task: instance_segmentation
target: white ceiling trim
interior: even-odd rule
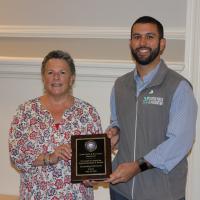
[[[88,38],[119,39],[129,39],[130,37],[130,28],[124,27],[84,27],[62,26],[0,26],[0,37],[26,37],[47,38]],[[186,30],[177,28],[178,29],[166,29],[165,32],[166,38],[169,39],[180,40],[184,40],[185,36],[185,31]]]
[[[88,80],[95,81],[113,81],[118,77],[132,70],[135,66],[132,61],[124,60],[105,60],[83,59],[74,59],[76,67],[77,80],[88,81]],[[42,58],[34,58],[14,57],[0,57],[0,78],[19,78],[40,79],[40,70],[41,66]],[[166,64],[168,64],[170,68],[174,69],[175,71],[182,72],[185,66],[183,62],[170,62]]]

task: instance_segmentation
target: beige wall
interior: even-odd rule
[[[123,1],[115,0],[106,1],[92,0],[79,0],[75,1],[69,0],[59,0],[55,1],[51,0],[36,1],[21,0],[17,1],[9,0],[0,0],[1,5],[0,10],[0,90],[1,94],[0,107],[0,128],[1,132],[0,141],[0,156],[1,160],[0,181],[0,194],[18,194],[19,178],[17,173],[10,167],[7,144],[9,124],[17,106],[26,100],[42,94],[42,86],[39,73],[41,60],[43,56],[53,49],[62,49],[70,52],[74,59],[77,67],[77,79],[73,94],[90,102],[96,107],[100,114],[104,130],[109,122],[109,101],[110,91],[114,81],[117,77],[133,68],[128,46],[129,40],[129,31],[133,20],[142,15],[150,15],[155,17],[163,22],[165,29],[167,41],[167,46],[165,54],[163,56],[171,68],[172,68],[190,79],[194,86],[194,91],[199,103],[199,90],[199,74],[200,62],[198,61],[200,45],[198,44],[200,32],[198,28],[200,19],[199,15],[200,7],[198,0],[174,0],[164,1],[156,0],[150,1],[142,0],[138,1],[134,0],[127,0]],[[200,192],[197,188],[199,181],[200,174],[198,172],[200,165],[199,153],[200,139],[197,135],[195,146],[190,158],[189,173],[187,191],[188,200],[199,200]],[[95,190],[95,200],[105,200],[109,199],[108,189],[101,186]],[[200,127],[197,124],[197,133]]]
[[[16,2],[11,0],[0,0],[1,5],[0,10],[0,56],[19,57],[42,57],[48,52],[53,49],[63,49],[70,52],[75,59],[94,59],[127,60],[131,59],[128,46],[130,31],[130,27],[135,19],[142,15],[150,15],[159,19],[164,24],[166,36],[168,40],[168,45],[164,57],[169,61],[180,62],[184,61],[184,46],[186,19],[186,0],[166,1],[155,0],[151,1],[141,0],[127,0],[123,1],[115,0],[103,1],[95,0],[78,0],[74,1],[70,0],[59,0],[55,2],[51,0],[35,1],[20,0]]]

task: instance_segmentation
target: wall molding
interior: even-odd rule
[[[19,37],[40,38],[91,38],[112,39],[129,39],[130,37],[130,27],[100,27],[68,26],[6,26],[2,26],[4,25],[0,26],[0,37]],[[181,28],[174,29],[170,28],[165,30],[165,36],[167,39],[178,40],[184,40],[185,38],[185,30]]]
[[[128,60],[107,60],[85,59],[74,59],[76,67],[77,80],[84,81],[102,81],[100,82],[114,81],[118,77],[132,70],[134,66],[133,62]],[[42,58],[35,58],[15,57],[0,57],[0,78],[9,78],[32,79],[40,79],[40,69]],[[168,66],[176,71],[180,73],[184,70],[185,66],[183,62],[167,62]]]
[[[187,10],[186,33],[185,56],[185,62],[188,68],[188,69],[190,76],[191,81],[193,85],[194,94],[195,94],[198,106],[199,104],[200,106],[200,36],[200,1],[198,0],[188,0],[187,3]],[[197,200],[199,200],[200,193],[199,186],[198,186],[200,182],[199,180],[200,174],[200,160],[199,156],[200,148],[200,137],[199,133],[200,127],[200,119],[199,110],[198,113],[196,125],[196,136],[194,145],[189,158],[189,167],[188,174],[186,199]]]

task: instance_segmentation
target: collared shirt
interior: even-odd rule
[[[197,113],[197,105],[192,89],[188,83],[183,80],[179,84],[173,96],[169,116],[169,122],[168,127],[166,132],[167,140],[166,140],[148,153],[144,158],[155,167],[160,169],[167,173],[175,167],[187,154],[190,150],[193,144],[195,138],[195,134]],[[136,70],[135,70],[133,79],[136,81],[137,89],[137,96],[139,96],[141,91],[150,83],[156,74],[159,68],[159,63],[154,69],[141,79]],[[116,113],[115,96],[114,87],[111,93],[110,105],[111,109],[111,126],[118,126],[120,129],[118,122]]]

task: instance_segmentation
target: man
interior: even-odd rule
[[[144,16],[135,21],[131,30],[130,49],[136,64],[135,70],[120,77],[116,80],[111,96],[111,128],[107,132],[108,137],[110,137],[113,149],[117,145],[118,151],[113,163],[113,172],[107,180],[111,187],[110,192],[112,200],[185,200],[185,195],[187,168],[187,154],[191,149],[194,142],[197,112],[197,105],[193,94],[191,85],[183,76],[168,68],[164,62],[160,57],[165,48],[166,42],[164,38],[163,27],[161,23],[152,17]]]

